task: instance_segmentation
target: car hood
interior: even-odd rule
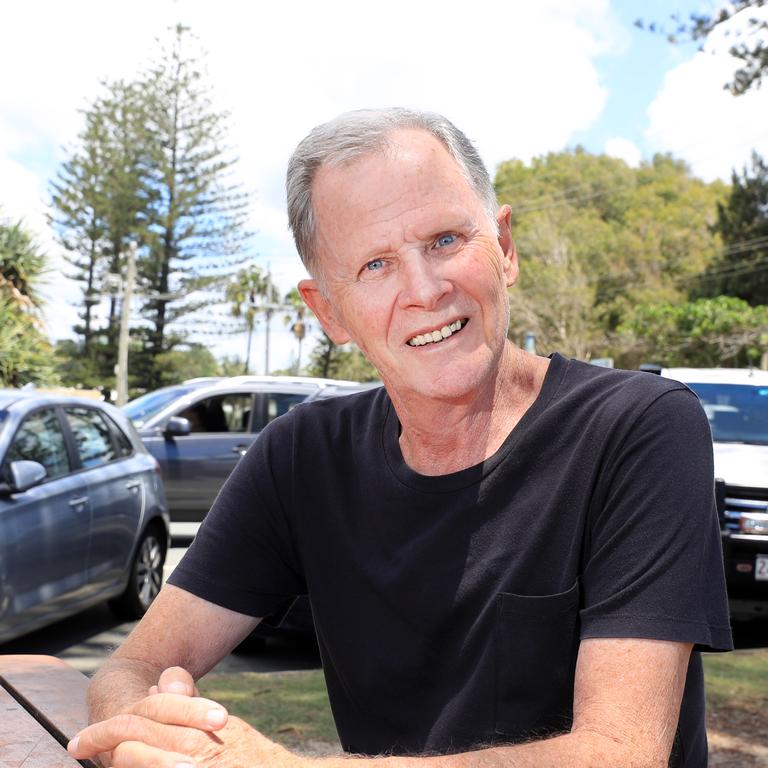
[[[714,443],[714,455],[715,477],[724,479],[728,485],[748,487],[768,487],[768,446],[760,445],[729,443]]]

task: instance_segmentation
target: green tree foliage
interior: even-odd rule
[[[768,306],[753,307],[740,299],[728,296],[704,299],[677,304],[663,303],[640,305],[629,320],[620,327],[619,332],[627,338],[627,346],[635,363],[652,361],[665,365],[683,365],[698,367],[757,365],[768,348]]]
[[[357,347],[352,343],[337,345],[323,332],[322,337],[311,353],[309,363],[306,369],[306,374],[311,376],[365,382],[375,381],[379,379],[378,372]]]
[[[111,376],[115,366],[120,304],[116,284],[108,282],[107,275],[119,275],[123,272],[124,253],[131,240],[142,242],[151,193],[145,182],[148,146],[142,102],[143,94],[138,85],[117,82],[105,85],[105,93],[84,112],[85,126],[71,155],[62,165],[51,185],[52,225],[59,241],[65,248],[65,258],[73,268],[70,277],[81,283],[82,297],[81,323],[73,328],[82,338],[80,355],[85,358],[106,378]],[[94,326],[93,309],[104,298],[109,307],[106,323],[100,328]]]
[[[711,266],[700,278],[697,292],[706,296],[725,294],[738,297],[753,305],[768,304],[768,166],[760,156],[753,152],[750,170],[745,167],[741,176],[733,171],[731,191],[726,203],[718,203],[718,213],[716,227],[723,241],[723,249]]]
[[[190,344],[183,348],[175,349],[161,354],[157,359],[158,367],[161,372],[161,385],[165,386],[178,383],[192,378],[218,376],[222,373],[219,365],[215,358],[208,348],[200,344]]]
[[[712,14],[691,14],[688,19],[682,19],[678,14],[670,17],[674,26],[669,30],[662,24],[656,22],[646,23],[640,19],[636,21],[636,26],[665,34],[671,42],[684,42],[688,40],[706,41],[714,30],[721,29],[733,42],[728,51],[740,64],[734,73],[733,80],[723,86],[733,94],[741,95],[753,88],[759,88],[763,78],[768,72],[768,15],[757,10],[765,6],[767,0],[734,0]],[[746,23],[736,28],[730,22],[736,18]]]
[[[56,342],[54,350],[54,364],[59,378],[64,386],[80,389],[88,389],[101,390],[106,400],[110,400],[110,391],[116,386],[114,374],[105,378],[94,358],[84,355],[82,342],[71,339],[61,339]]]
[[[121,297],[105,295],[105,275],[122,273],[128,242],[138,243],[136,303],[145,325],[135,333],[142,343],[130,365],[142,374],[141,387],[157,387],[162,377],[156,359],[185,340],[184,317],[220,297],[208,292],[218,290],[240,261],[249,236],[245,223],[248,196],[228,180],[235,161],[225,144],[227,114],[214,110],[189,29],[177,25],[150,70],[133,81],[105,84],[105,93],[84,112],[85,125],[76,146],[51,185],[54,228],[67,253],[83,291],[82,324],[75,329],[82,338],[82,354],[93,362],[104,377],[110,376],[114,366]],[[110,311],[105,328],[94,328],[92,305],[106,298]]]
[[[145,93],[152,152],[149,185],[154,194],[148,223],[149,247],[147,256],[139,261],[139,281],[146,292],[155,295],[145,305],[153,319],[150,337],[152,354],[156,356],[170,347],[167,326],[209,302],[205,299],[191,300],[190,295],[222,283],[231,272],[228,265],[239,260],[250,235],[245,226],[249,198],[241,189],[227,180],[235,162],[228,154],[225,146],[227,114],[214,109],[202,75],[200,59],[195,57],[188,28],[178,25],[158,61],[141,84]]]
[[[711,229],[715,220],[716,204],[726,192],[722,183],[708,185],[694,178],[683,163],[661,154],[634,170],[617,158],[590,154],[580,149],[534,158],[528,166],[517,159],[500,164],[495,181],[500,203],[510,203],[513,213],[513,232],[521,262],[521,277],[510,295],[512,311],[509,336],[519,342],[527,331],[535,332],[539,352],[559,351],[583,359],[611,356],[621,360],[622,346],[616,332],[640,304],[663,301],[674,303],[686,300],[689,281],[712,261],[719,244]]]
[[[707,38],[713,30],[725,24],[738,15],[747,17],[746,29],[740,33],[736,33],[736,42],[730,47],[729,53],[741,63],[734,74],[733,80],[724,86],[735,95],[742,95],[753,87],[759,88],[763,77],[768,71],[768,15],[755,13],[755,9],[762,8],[765,4],[765,0],[736,0],[720,10],[717,14],[711,16],[705,15],[692,16],[692,35],[694,39],[702,40]]]
[[[45,384],[56,383],[57,379],[52,362],[52,348],[41,330],[42,324],[39,312],[43,304],[38,287],[45,272],[46,260],[33,238],[20,223],[0,222],[0,385],[18,387],[28,383]]]

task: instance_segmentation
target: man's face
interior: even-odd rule
[[[409,130],[393,134],[394,150],[367,156],[347,166],[321,168],[313,184],[313,200],[316,217],[315,247],[324,278],[324,295],[314,280],[304,281],[298,287],[332,339],[340,344],[352,338],[376,367],[386,385],[401,397],[419,395],[448,400],[471,398],[494,377],[506,336],[508,321],[507,287],[517,278],[517,261],[509,231],[509,208],[505,206],[498,214],[499,234],[460,169],[442,145],[425,131]]]

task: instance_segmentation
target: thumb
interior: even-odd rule
[[[162,693],[171,693],[189,696],[195,696],[199,695],[193,678],[189,672],[181,667],[172,667],[165,669],[161,674],[157,686],[157,692]]]

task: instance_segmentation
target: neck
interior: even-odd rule
[[[399,397],[396,391],[390,393],[401,425],[400,446],[405,461],[413,470],[425,475],[439,475],[451,473],[480,463],[493,455],[538,396],[550,361],[525,352],[507,342],[501,358],[497,374],[484,388],[465,401],[449,401],[421,398],[416,401]]]

